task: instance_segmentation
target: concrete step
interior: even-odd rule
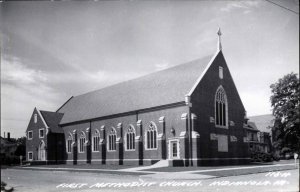
[[[158,161],[158,162],[154,164],[149,166],[151,168],[156,168],[165,167],[169,166],[169,161],[167,160],[162,160]]]
[[[168,167],[169,165],[169,164],[168,160],[161,160],[156,163],[152,165],[148,166],[133,167],[133,168],[120,169],[120,171],[139,171],[147,169],[157,168],[164,167]]]

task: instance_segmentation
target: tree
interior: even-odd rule
[[[22,136],[24,137],[17,138],[16,141],[18,145],[24,145],[25,147],[26,143],[26,137]]]
[[[284,148],[289,148],[293,151],[297,151],[300,152],[300,135],[299,120],[300,92],[300,88],[299,79],[296,74],[290,73],[281,78],[275,83],[270,86],[272,94],[270,99],[271,101],[271,105],[273,109],[273,114],[275,117],[275,122],[272,128],[274,138],[275,142],[275,147],[280,150]]]
[[[17,148],[15,152],[15,155],[18,156],[22,155],[24,158],[26,154],[26,137],[22,137],[17,139],[16,138]]]

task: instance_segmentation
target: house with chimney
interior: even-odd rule
[[[10,138],[10,132],[7,133],[7,138],[4,131],[4,137],[1,136],[0,139],[0,156],[1,164],[5,164],[7,160],[8,159],[15,158],[15,153],[17,149],[18,146],[16,142]]]

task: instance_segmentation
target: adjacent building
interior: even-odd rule
[[[273,127],[275,121],[275,117],[271,114],[265,114],[267,115],[263,115],[253,116],[249,117],[249,122],[250,122],[254,125],[256,130],[257,130],[257,136],[259,144],[259,151],[263,151],[264,152],[269,153],[273,151],[272,143],[274,140],[273,136],[274,137],[275,136],[271,128]]]
[[[65,153],[64,134],[63,129],[59,125],[62,118],[63,114],[57,112],[41,111],[35,108],[32,115],[31,119],[30,119],[26,133],[27,140],[26,141],[26,151],[27,155],[26,160],[35,162],[37,164],[43,164],[47,162],[52,163],[61,163],[65,162]]]
[[[263,132],[258,129],[256,123],[252,122],[253,121],[248,121],[244,126],[245,130],[246,128],[247,136],[247,141],[249,144],[249,148],[250,152],[259,152],[270,153],[272,150],[271,138],[270,133],[266,132]]]

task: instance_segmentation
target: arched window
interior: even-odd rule
[[[133,126],[131,125],[130,125],[127,131],[126,136],[126,150],[135,150],[135,130]]]
[[[67,153],[71,153],[72,151],[72,140],[73,142],[72,136],[70,133],[69,136],[67,139],[67,144],[66,142],[67,146]]]
[[[227,110],[228,110],[226,93],[222,87],[219,87],[216,93],[215,100],[215,122],[216,126],[225,127],[227,127]]]
[[[79,139],[79,153],[81,153],[85,152],[85,148],[84,145],[86,141],[86,136],[84,132],[81,132]]]
[[[116,131],[113,127],[109,133],[108,138],[108,151],[115,151],[116,149]]]
[[[96,129],[94,133],[92,142],[93,148],[92,146],[93,152],[95,152],[99,151],[99,144],[100,138],[100,134],[99,130]]]
[[[151,122],[149,125],[148,130],[146,132],[146,149],[157,149],[157,128],[154,122]]]
[[[45,161],[46,160],[45,145],[44,141],[42,140],[40,143],[38,150],[38,160]]]

